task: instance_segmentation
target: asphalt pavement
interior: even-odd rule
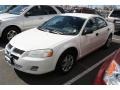
[[[32,75],[15,70],[6,63],[4,59],[4,51],[5,43],[1,41],[0,42],[0,84],[3,85],[23,85],[27,84],[34,85],[59,85],[66,84],[66,83],[85,71],[86,71],[94,65],[108,56],[113,52],[119,48],[120,46],[120,35],[118,32],[115,36],[114,34],[113,41],[111,47],[107,49],[101,48],[90,54],[83,58],[79,60],[75,67],[69,73],[65,75],[61,75],[55,72],[51,72],[46,74],[40,75]],[[93,85],[94,80],[99,69],[102,63],[95,68],[91,71],[85,74],[80,78],[79,78],[75,81],[70,84],[75,85]]]

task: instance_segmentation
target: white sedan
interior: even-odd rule
[[[114,25],[110,23],[106,22],[106,20],[99,16],[90,14],[71,13],[67,13],[62,15],[56,16],[37,28],[34,28],[30,30],[21,33],[17,35],[6,45],[5,52],[5,60],[12,66],[16,69],[27,73],[34,74],[41,74],[56,70],[56,71],[60,72],[64,74],[68,72],[72,69],[74,65],[77,60],[102,46],[109,47],[112,40],[112,38],[114,31]]]

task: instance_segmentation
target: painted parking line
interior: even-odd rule
[[[96,68],[106,60],[107,60],[107,58],[111,57],[115,52],[115,51],[100,61],[89,68],[83,72],[79,74],[70,80],[64,83],[63,85],[70,85],[77,81],[77,80],[81,78]]]

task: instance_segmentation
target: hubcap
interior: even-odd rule
[[[62,64],[62,70],[65,72],[69,71],[72,67],[74,62],[74,57],[71,55],[66,55],[66,56],[63,61]]]
[[[17,32],[14,30],[10,30],[7,34],[7,39],[10,40],[16,35],[17,35]]]

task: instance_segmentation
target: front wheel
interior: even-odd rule
[[[19,32],[20,31],[15,28],[10,27],[12,28],[8,28],[3,32],[2,37],[2,39],[7,42],[9,42],[13,37],[19,33]]]
[[[58,71],[60,73],[65,74],[69,72],[73,67],[75,63],[75,56],[71,53],[66,53],[62,54],[62,55],[59,59],[57,64],[56,71]]]

